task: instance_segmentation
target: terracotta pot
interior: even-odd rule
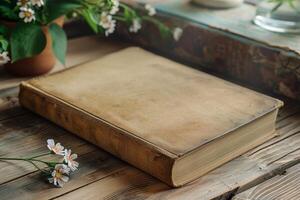
[[[56,59],[52,50],[52,41],[51,36],[48,30],[48,26],[43,26],[42,29],[46,37],[47,41],[45,49],[38,55],[37,55],[33,57],[20,60],[14,63],[9,63],[4,66],[5,69],[10,73],[17,76],[36,76],[44,74],[50,71],[54,67],[56,63]],[[64,17],[61,17],[57,19],[53,22],[55,23],[62,27],[64,22]],[[10,22],[5,23],[10,27],[13,27],[17,24]]]

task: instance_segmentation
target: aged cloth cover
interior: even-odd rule
[[[21,85],[20,101],[22,105],[38,113],[80,136],[96,144],[117,156],[166,182],[171,185],[178,186],[173,181],[173,167],[178,159],[191,154],[201,148],[205,149],[205,145],[222,138],[244,126],[276,110],[283,104],[279,101],[266,96],[180,64],[153,54],[138,48],[133,47],[109,55],[102,58],[50,76],[31,80]],[[272,135],[274,128],[268,132]],[[246,140],[246,144],[240,144],[239,146],[248,145]],[[260,134],[265,137],[266,132]],[[221,162],[226,162],[229,158]]]

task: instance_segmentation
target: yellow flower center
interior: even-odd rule
[[[61,174],[63,173],[57,172],[56,171],[55,177],[59,179],[61,179],[63,175]]]
[[[32,15],[32,13],[27,11],[24,12],[25,17],[31,17]]]

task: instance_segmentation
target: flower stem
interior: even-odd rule
[[[113,16],[113,18],[119,21],[127,22],[127,21],[124,17],[120,16],[115,16],[117,15]]]
[[[38,162],[43,163],[47,165],[51,164],[49,163],[51,162],[48,162],[36,159],[32,158],[30,159],[26,159],[28,160]]]
[[[19,161],[23,161],[31,163],[34,167],[40,171],[44,172],[46,171],[42,169],[36,165],[33,161],[37,161],[40,162],[45,163],[45,162],[38,160],[27,159],[21,158],[4,158],[0,157],[0,160],[12,160]]]
[[[28,159],[32,159],[42,157],[47,155],[51,155],[52,153],[51,152],[47,152],[47,153],[42,154],[31,157]]]
[[[17,158],[10,158],[0,157],[0,160],[17,160],[26,161],[29,159]]]
[[[49,162],[33,158],[5,158],[1,157],[3,158],[0,157],[0,160],[12,160],[19,161],[34,162],[39,162],[44,164],[48,166],[51,166],[51,164],[62,164],[64,163],[50,162]]]
[[[33,162],[29,160],[26,161],[32,164],[32,165],[40,171],[44,172],[48,172],[44,170],[39,167]]]

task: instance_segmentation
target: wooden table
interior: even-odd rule
[[[55,188],[42,179],[39,172],[29,164],[21,162],[0,162],[0,199],[72,199],[126,199],[130,200],[141,199],[185,199],[189,200],[198,199],[231,199],[232,197],[236,200],[261,199],[300,199],[300,164],[300,116],[300,107],[298,103],[284,98],[286,105],[280,112],[277,122],[278,136],[266,143],[213,171],[194,182],[182,188],[173,189],[154,178],[127,164],[98,148],[58,127],[50,122],[20,107],[17,98],[18,90],[16,86],[20,80],[7,75],[2,71],[0,75],[0,157],[23,157],[47,152],[46,143],[47,138],[53,138],[79,154],[80,170],[73,174],[69,183],[63,188]],[[71,66],[94,59],[123,48],[129,45],[108,41],[104,41],[95,37],[88,37],[73,40],[69,43],[68,66]],[[62,66],[57,66],[55,70],[61,70]]]

